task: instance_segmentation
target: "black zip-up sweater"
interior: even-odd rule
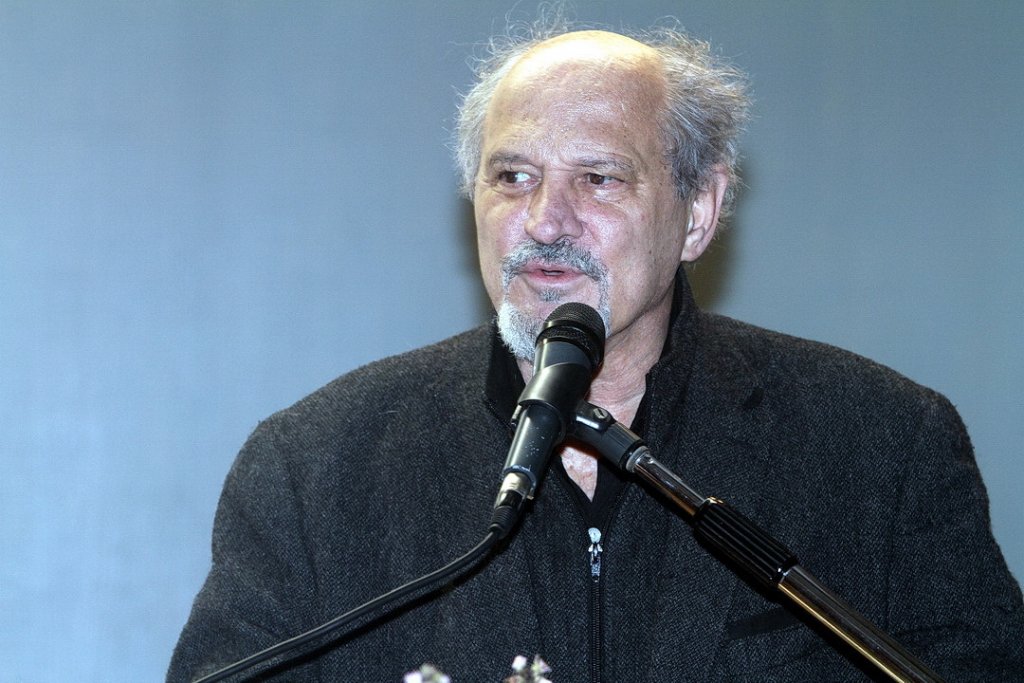
[[[878,365],[835,348],[782,335],[698,311],[680,274],[672,326],[662,359],[650,372],[637,424],[655,455],[698,491],[730,502],[798,553],[801,564],[950,681],[1024,680],[1024,612],[1021,595],[990,533],[987,499],[962,422],[946,399]],[[427,348],[390,358],[349,373],[258,425],[227,476],[214,527],[212,568],[182,634],[166,680],[187,681],[306,630],[449,561],[472,547],[485,532],[511,434],[509,420],[520,382],[492,327],[482,327]],[[458,683],[496,683],[509,675],[513,656],[540,654],[552,667],[556,683],[660,681],[883,681],[792,610],[763,596],[698,545],[683,517],[636,482],[615,483],[602,473],[595,509],[555,464],[519,528],[491,559],[444,592],[366,626],[307,655],[233,680],[400,683],[405,672],[431,662]]]

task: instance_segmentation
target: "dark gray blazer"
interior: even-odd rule
[[[804,566],[951,681],[1024,680],[1024,616],[1020,593],[990,533],[986,496],[962,422],[946,399],[874,363],[835,348],[779,335],[696,310],[683,278],[676,293],[681,302],[663,358],[648,376],[644,433],[653,453],[699,492],[729,501],[797,552]],[[504,359],[491,327],[353,371],[259,425],[239,455],[226,481],[214,528],[212,568],[181,637],[166,680],[184,682],[320,623],[459,556],[483,537],[510,437],[509,416],[486,379]],[[588,532],[565,475],[548,475],[521,526],[495,556],[453,587],[333,641],[298,661],[280,663],[255,680],[400,682],[403,673],[431,661],[458,683],[502,681],[515,654],[544,656],[558,683],[589,681],[591,659],[598,656],[604,681],[868,681],[856,658],[790,610],[760,594],[697,544],[683,518],[638,483],[627,486],[603,535],[602,573],[597,593],[591,580]]]

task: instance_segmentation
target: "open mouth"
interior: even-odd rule
[[[565,265],[548,263],[534,263],[526,266],[521,272],[528,275],[547,278],[557,278],[574,277],[582,274],[578,271]]]

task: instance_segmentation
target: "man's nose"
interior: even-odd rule
[[[538,243],[551,244],[564,237],[579,237],[582,233],[582,225],[577,214],[577,205],[571,188],[566,184],[544,179],[534,191],[531,197],[527,219],[525,225],[525,232]]]

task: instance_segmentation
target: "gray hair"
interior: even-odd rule
[[[666,156],[671,165],[678,194],[684,201],[691,202],[699,191],[707,187],[718,167],[724,168],[729,178],[729,189],[723,201],[722,215],[729,213],[738,183],[738,138],[747,119],[749,105],[744,74],[712,56],[709,44],[691,38],[676,28],[660,27],[648,31],[624,34],[654,49],[661,57],[667,88],[663,127],[666,144]],[[461,190],[470,200],[479,166],[484,124],[488,106],[499,83],[524,53],[544,41],[569,31],[562,25],[555,28],[533,27],[492,40],[488,46],[489,54],[476,64],[477,83],[467,92],[459,107],[454,151],[456,163],[461,173]]]

